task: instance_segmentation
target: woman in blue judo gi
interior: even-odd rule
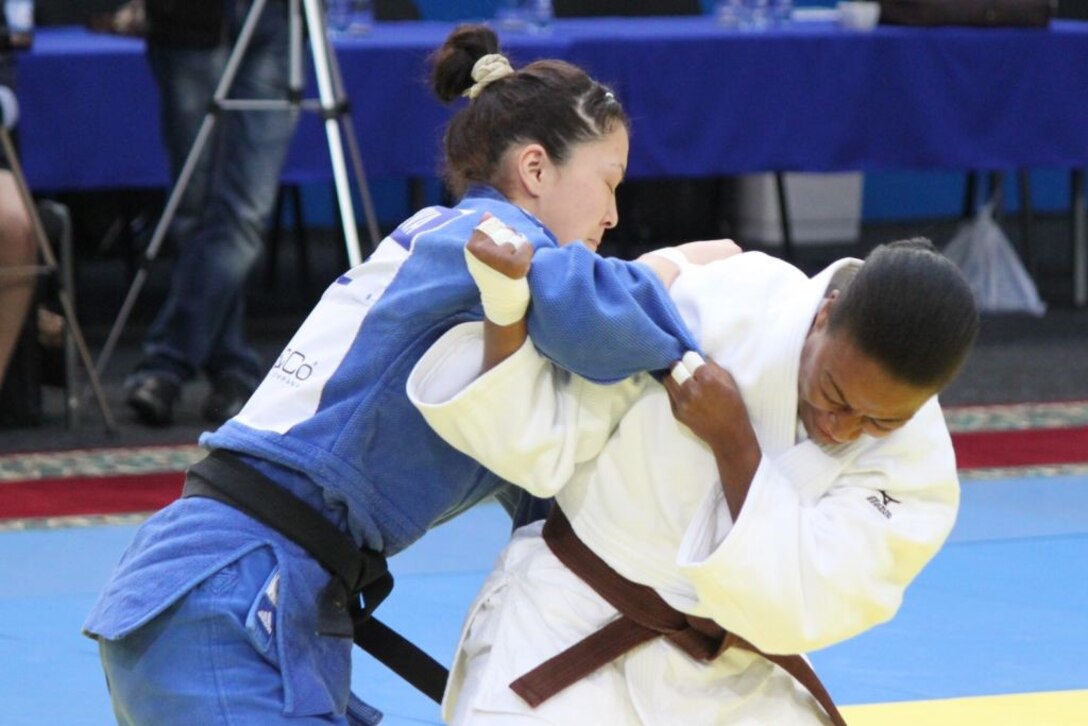
[[[200,440],[212,453],[189,471],[184,496],[143,523],[86,621],[85,632],[98,641],[117,720],[125,724],[296,723],[374,723],[381,714],[350,694],[352,598],[364,585],[389,586],[382,559],[401,551],[435,526],[487,498],[497,495],[521,524],[530,514],[504,481],[442,442],[405,397],[405,379],[420,356],[450,327],[482,317],[478,288],[467,270],[463,249],[474,228],[491,215],[534,246],[529,325],[538,347],[558,364],[595,381],[619,380],[638,371],[663,370],[696,346],[649,264],[600,258],[594,251],[617,220],[615,192],[626,172],[629,121],[615,95],[575,66],[556,60],[537,61],[515,71],[499,52],[496,35],[485,26],[461,26],[434,53],[433,87],[441,100],[469,99],[450,121],[444,142],[449,187],[461,199],[455,207],[426,207],[398,226],[365,262],[332,283],[240,414]],[[678,247],[693,258],[732,253],[736,247],[723,241]]]

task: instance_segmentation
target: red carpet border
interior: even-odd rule
[[[135,522],[164,506],[179,496],[185,469],[204,455],[196,445],[158,447],[97,449],[0,456],[0,530]],[[973,479],[1016,476],[1088,475],[1088,401],[1054,403],[951,407],[945,410],[962,476]]]
[[[945,413],[957,455],[957,461],[962,475],[968,478],[985,478],[1015,476],[1035,476],[1088,473],[1088,401],[947,408]]]
[[[135,520],[168,504],[180,495],[184,469],[202,457],[202,451],[196,445],[121,449],[101,449],[9,455],[0,457],[0,530],[126,522]]]

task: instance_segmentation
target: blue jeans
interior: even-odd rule
[[[276,558],[267,546],[253,551],[209,577],[158,616],[125,637],[117,640],[99,639],[100,654],[117,721],[123,726],[178,726],[224,724],[263,726],[306,723],[351,726],[376,723],[382,715],[349,693],[350,683],[337,684],[347,705],[346,712],[296,716],[285,715],[285,681],[279,667],[278,644],[264,618],[274,619],[278,570]],[[351,650],[351,641],[343,638],[343,649]]]
[[[297,113],[286,107],[272,111],[221,111],[189,183],[170,231],[178,251],[168,295],[144,343],[144,356],[136,376],[154,373],[182,382],[204,371],[211,377],[233,376],[255,386],[266,370],[245,336],[245,285],[261,250],[264,234],[276,197],[281,170],[295,128]],[[170,160],[172,178],[176,181],[194,143],[250,5],[250,0],[228,2],[229,40],[214,48],[184,48],[149,45],[148,57],[161,94],[162,132]],[[287,3],[268,2],[229,91],[229,98],[286,100],[289,76]]]

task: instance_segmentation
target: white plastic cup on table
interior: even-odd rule
[[[793,0],[770,0],[771,4],[770,11],[772,22],[777,25],[787,24],[791,21],[793,9]]]
[[[550,29],[554,16],[552,0],[501,0],[496,9],[495,18],[501,30],[516,32],[544,32]]]
[[[335,37],[362,36],[372,31],[374,20],[373,0],[327,0],[326,19],[330,33]]]
[[[527,26],[529,30],[538,32],[548,30],[551,26],[554,16],[554,12],[552,0],[525,0],[525,15],[527,22]]]
[[[759,31],[767,28],[770,24],[772,19],[771,12],[770,0],[746,0],[746,13],[742,20],[741,26],[746,29]]]
[[[4,0],[4,11],[11,47],[18,50],[30,48],[33,40],[34,26],[34,0]]]
[[[880,11],[880,4],[874,0],[851,0],[847,1],[839,1],[836,6],[838,13],[840,26],[849,30],[870,31],[874,29],[879,21]]]
[[[746,15],[745,6],[745,0],[717,0],[714,7],[714,14],[717,24],[723,27],[730,28],[736,28],[741,26],[742,20]]]
[[[495,18],[501,30],[522,32],[526,26],[525,8],[523,6],[523,0],[501,0],[496,9]]]

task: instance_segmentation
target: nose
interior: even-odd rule
[[[827,415],[827,423],[826,430],[836,443],[849,443],[860,437],[863,429],[863,418],[857,414],[831,411]]]
[[[619,218],[617,202],[615,196],[609,198],[608,208],[604,217],[602,220],[602,226],[606,229],[611,229],[617,226]]]

